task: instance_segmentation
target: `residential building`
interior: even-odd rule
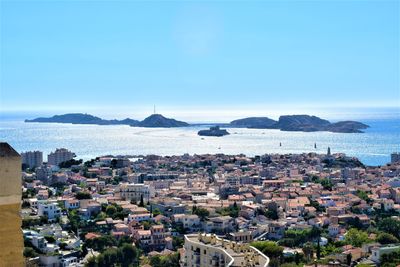
[[[27,166],[28,167],[32,169],[41,166],[43,163],[43,153],[40,151],[29,151],[21,153],[22,160],[22,164],[26,164]]]
[[[232,241],[221,239],[214,235],[210,234],[200,234],[195,234],[185,235],[184,250],[185,248],[184,258],[181,260],[184,267],[215,267],[219,266],[236,267],[267,267],[270,259],[258,250],[246,244],[237,243]]]
[[[122,199],[138,202],[142,199],[147,202],[151,199],[150,198],[154,196],[154,191],[152,187],[148,185],[142,184],[125,183],[118,186],[120,187],[116,189],[116,192],[119,192]]]
[[[61,216],[61,209],[59,208],[57,203],[49,202],[39,202],[38,205],[38,215],[41,216],[46,216],[49,220],[53,220]]]
[[[59,148],[54,151],[56,152],[51,152],[48,156],[48,164],[51,165],[58,165],[63,162],[73,159],[75,156],[76,155],[72,152],[64,148]]]

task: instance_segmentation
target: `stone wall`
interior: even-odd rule
[[[0,249],[0,266],[24,266],[23,250],[24,246],[23,241],[21,226],[22,221],[20,216],[21,198],[21,157],[11,146],[6,143],[0,143]]]

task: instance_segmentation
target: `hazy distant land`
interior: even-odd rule
[[[267,117],[252,117],[235,120],[229,123],[224,124],[216,123],[210,123],[207,125],[221,125],[226,127],[245,128],[268,129],[279,129],[282,131],[299,131],[306,132],[325,131],[341,133],[362,133],[362,130],[368,128],[369,126],[363,123],[355,121],[343,121],[332,123],[327,120],[315,116],[305,115],[283,115],[285,116],[280,116],[278,121],[276,121]],[[121,120],[106,120],[92,115],[79,113],[69,113],[71,114],[57,115],[47,118],[37,118],[30,120],[25,120],[25,122],[56,123],[88,124],[103,125],[128,125],[134,127],[154,127],[167,128],[192,126],[189,123],[165,117],[159,114],[154,114],[141,121],[128,118]]]

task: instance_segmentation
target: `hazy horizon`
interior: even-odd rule
[[[219,122],[220,123],[229,122],[233,120],[248,117],[268,117],[272,119],[278,119],[280,115],[287,115],[304,114],[317,116],[334,121],[343,120],[363,120],[386,119],[400,119],[400,107],[394,107],[355,108],[306,108],[289,109],[281,108],[268,109],[259,107],[235,109],[222,108],[218,109],[202,108],[169,108],[165,107],[161,108],[156,107],[156,113],[168,117],[193,123]],[[128,118],[141,120],[153,114],[153,107],[149,107],[130,109],[109,109],[103,107],[103,109],[89,108],[82,108],[63,110],[7,111],[0,111],[0,116],[3,120],[14,119],[24,120],[25,119],[32,119],[37,117],[59,115],[70,113],[85,113],[107,119],[123,119]]]

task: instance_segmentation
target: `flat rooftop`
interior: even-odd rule
[[[220,248],[233,258],[234,262],[230,265],[227,265],[232,267],[239,266],[244,266],[240,263],[245,260],[246,255],[253,254],[258,255],[258,263],[251,266],[258,267],[267,267],[269,262],[269,258],[261,252],[255,248],[249,245],[238,242],[234,242],[232,241],[219,238],[214,235],[210,234],[201,234],[202,237],[200,241],[199,234],[190,234],[184,236],[191,242],[197,243],[216,248]],[[214,237],[214,244],[210,241],[213,235]],[[237,246],[237,249],[232,248],[232,246]],[[240,246],[243,249],[239,249]]]

